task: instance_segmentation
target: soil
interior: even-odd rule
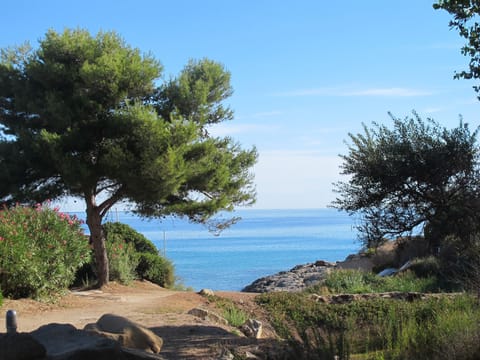
[[[236,292],[215,292],[215,295],[230,299],[253,318],[262,321],[264,329],[262,339],[247,338],[237,329],[230,326],[212,322],[187,314],[192,308],[201,308],[221,314],[221,310],[206,297],[193,292],[168,290],[147,282],[134,282],[130,287],[112,283],[100,290],[83,290],[71,291],[53,302],[40,302],[27,299],[13,300],[5,299],[0,311],[3,315],[9,308],[17,311],[18,332],[29,332],[43,325],[51,323],[69,323],[81,330],[87,323],[93,323],[105,313],[111,313],[126,317],[151,329],[164,340],[164,345],[160,354],[162,359],[219,359],[228,351],[244,358],[250,354],[257,355],[260,360],[279,347],[279,343],[265,315],[253,300],[257,294]],[[0,332],[5,331],[5,322],[0,327]]]

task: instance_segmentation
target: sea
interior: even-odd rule
[[[247,209],[224,214],[223,217],[234,216],[241,218],[237,223],[219,233],[210,231],[206,226],[192,223],[178,218],[167,218],[160,220],[144,220],[129,212],[119,211],[112,211],[106,216],[105,221],[118,221],[127,224],[144,235],[156,245],[160,252],[173,262],[178,283],[197,291],[204,288],[215,290],[238,291],[258,278],[288,270],[297,265],[315,262],[316,260],[339,261],[358,251],[360,247],[355,228],[355,220],[347,215],[334,209],[278,210],[267,210]],[[82,218],[82,214],[76,213]]]

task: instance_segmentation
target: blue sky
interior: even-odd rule
[[[234,120],[212,129],[214,134],[232,136],[245,147],[256,146],[261,157],[254,169],[258,193],[257,208],[325,208],[334,197],[331,183],[340,180],[338,154],[346,153],[348,133],[361,131],[361,123],[390,123],[389,111],[398,117],[407,117],[414,109],[424,118],[431,117],[447,127],[458,126],[459,114],[473,127],[479,125],[479,103],[472,88],[473,82],[453,79],[454,72],[467,68],[468,60],[459,53],[463,40],[447,25],[450,17],[446,12],[432,10],[433,1],[419,0],[390,1],[386,0],[304,1],[239,0],[113,1],[16,0],[3,3],[0,15],[0,47],[20,44],[26,40],[35,46],[48,29],[85,28],[94,33],[100,30],[116,30],[130,45],[152,53],[164,65],[164,78],[177,74],[189,60],[206,57],[221,62],[232,74],[232,84],[235,91],[229,102],[236,115]],[[72,210],[76,207],[66,201],[64,210]]]

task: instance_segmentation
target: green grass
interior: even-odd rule
[[[257,301],[268,311],[273,325],[280,336],[289,341],[292,351],[290,359],[360,359],[373,360],[388,359],[460,359],[471,360],[480,358],[480,307],[477,299],[471,295],[443,296],[410,302],[380,298],[356,301],[346,304],[328,304],[315,302],[310,295],[314,293],[329,294],[347,293],[410,292],[437,292],[443,289],[439,281],[431,272],[420,269],[423,276],[418,278],[412,270],[395,276],[382,278],[372,273],[350,270],[340,270],[330,273],[324,282],[301,293],[274,293],[261,295]]]
[[[335,294],[342,293],[356,294],[363,293],[373,293],[397,291],[402,292],[438,292],[440,288],[437,277],[431,276],[421,278],[417,277],[413,272],[407,271],[401,274],[389,277],[379,277],[373,273],[355,270],[337,270],[331,272],[327,277],[322,284],[313,287],[308,290],[309,292],[324,293],[326,292]]]
[[[336,356],[340,359],[478,359],[480,355],[480,308],[475,298],[468,295],[453,297],[432,298],[427,300],[409,302],[383,299],[364,300],[340,305],[318,303],[312,300],[308,293],[272,293],[261,295],[257,301],[267,310],[277,333],[291,344],[292,352],[291,359],[332,359]]]
[[[235,327],[239,327],[245,323],[248,319],[248,314],[244,311],[235,305],[234,301],[217,296],[208,296],[208,300],[214,303],[222,312],[222,316],[227,320],[228,324]]]

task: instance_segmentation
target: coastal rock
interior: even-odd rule
[[[352,254],[348,256],[345,260],[337,263],[337,268],[342,269],[360,270],[367,271],[372,271],[374,264],[373,258],[363,253],[358,254]]]
[[[228,321],[224,318],[214,312],[203,309],[197,308],[192,308],[187,314],[192,315],[201,319],[224,325],[228,325]]]
[[[262,336],[263,330],[263,326],[262,322],[259,321],[254,319],[248,319],[241,327],[242,332],[248,337],[253,338],[260,339]]]
[[[213,290],[209,289],[201,289],[198,293],[203,296],[214,296],[215,294]]]
[[[124,317],[112,314],[105,314],[95,323],[86,325],[84,330],[96,335],[117,341],[122,347],[142,350],[148,352],[155,353],[159,353],[163,344],[163,340],[147,328]]]
[[[385,292],[383,293],[376,293],[354,294],[345,294],[325,295],[311,294],[309,298],[314,301],[322,303],[335,304],[343,304],[350,303],[356,301],[376,299],[380,298],[383,299],[399,300],[412,302],[412,301],[425,299],[430,297],[434,297],[435,294],[426,294],[414,292]]]
[[[301,291],[308,287],[316,284],[323,280],[332,268],[337,264],[320,260],[316,262],[302,265],[298,265],[287,271],[283,271],[276,274],[258,279],[251,284],[245,287],[242,291],[245,292],[253,292],[258,293],[280,291],[285,291],[294,292]]]

